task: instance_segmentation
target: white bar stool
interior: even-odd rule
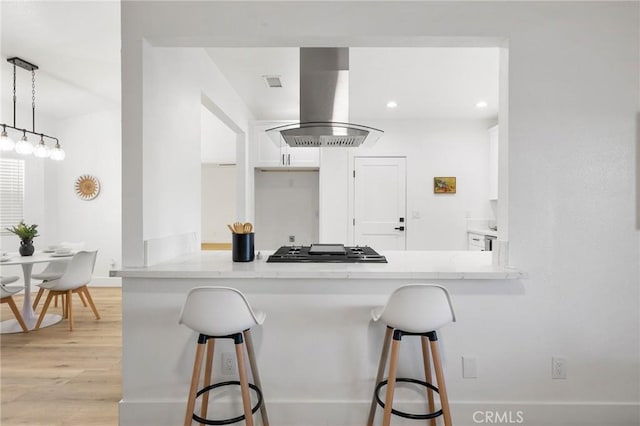
[[[178,322],[199,333],[191,383],[184,422],[184,426],[192,425],[192,419],[201,424],[214,425],[224,425],[244,421],[247,426],[253,426],[253,414],[260,408],[263,426],[269,426],[266,408],[263,399],[260,380],[250,330],[252,326],[262,324],[266,316],[262,311],[253,311],[244,295],[236,289],[225,287],[196,287],[189,291]],[[240,385],[242,397],[244,414],[234,418],[219,420],[206,419],[210,390],[227,385]],[[228,381],[211,385],[215,339],[229,338],[234,340],[238,370],[240,381]],[[205,345],[207,346],[204,383],[201,389],[197,391]],[[244,358],[245,342],[254,384],[248,382]],[[201,412],[199,416],[194,413],[196,398],[202,396]],[[249,388],[257,394],[258,401],[252,409]]]
[[[374,321],[382,320],[387,326],[376,381],[376,385],[372,401],[367,425],[372,426],[377,404],[384,408],[383,426],[390,426],[391,414],[411,419],[430,420],[432,426],[436,424],[436,417],[443,416],[445,426],[451,426],[452,422],[445,382],[439,352],[436,330],[451,322],[455,322],[455,316],[448,291],[442,286],[431,284],[417,284],[400,287],[393,292],[384,307],[379,307],[372,310],[372,317]],[[396,378],[400,342],[403,336],[421,336],[423,360],[426,381],[410,378]],[[392,408],[395,386],[396,382],[406,382],[415,383],[426,387],[429,413],[425,414],[410,414]],[[429,346],[430,346],[437,382],[437,387],[432,384]],[[383,380],[392,335],[391,356],[388,379]],[[435,412],[434,391],[440,395],[441,409]],[[378,395],[381,388],[387,386],[384,404]]]

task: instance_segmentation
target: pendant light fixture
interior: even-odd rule
[[[42,158],[50,158],[57,161],[65,159],[65,153],[60,146],[58,139],[40,132],[36,132],[35,125],[35,71],[39,67],[18,57],[13,57],[6,60],[13,65],[13,125],[5,124],[1,124],[2,128],[0,135],[0,151],[10,151],[15,150],[18,154],[27,155],[33,154],[37,157]],[[31,72],[32,76],[32,130],[16,127],[16,66]],[[18,132],[22,132],[22,135],[17,143],[8,134],[7,129],[12,129]],[[41,137],[36,147],[27,139],[27,134]],[[45,138],[56,142],[53,149],[45,144]]]

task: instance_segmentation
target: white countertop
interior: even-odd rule
[[[492,230],[488,228],[476,227],[471,227],[467,229],[467,233],[472,233],[482,235],[495,236],[496,238],[498,234],[497,231]]]
[[[230,251],[202,251],[181,256],[169,261],[143,268],[127,268],[110,272],[111,276],[134,278],[230,278],[329,279],[519,279],[526,278],[526,273],[510,267],[492,266],[492,252],[453,251],[380,251],[387,259],[387,264],[346,263],[266,263],[268,256],[272,251],[262,251],[261,258],[251,262],[232,262]]]

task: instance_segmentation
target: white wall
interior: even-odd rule
[[[364,143],[361,147],[352,150],[334,149],[336,153],[323,151],[321,175],[321,188],[326,195],[320,195],[323,202],[321,206],[322,240],[329,241],[324,235],[330,235],[338,241],[353,241],[353,231],[345,229],[344,223],[349,223],[353,213],[352,204],[348,209],[344,199],[335,196],[337,192],[343,192],[352,184],[353,156],[405,156],[407,160],[407,250],[466,250],[466,218],[494,218],[488,198],[488,128],[491,123],[479,120],[377,120],[375,125],[386,133],[374,144]],[[433,194],[433,180],[434,176],[457,176],[457,194]],[[336,217],[336,211],[344,212],[341,217]],[[346,160],[348,169],[343,168]],[[336,173],[342,178],[337,180]],[[413,218],[416,213],[420,218]]]
[[[136,205],[143,210],[134,213],[123,204],[125,218],[140,214],[144,215],[142,239],[147,240],[196,233],[198,241],[201,235],[201,143],[201,98],[203,94],[210,99],[246,134],[248,120],[252,118],[248,110],[211,60],[202,49],[187,49],[155,48],[147,45],[144,50],[143,149],[144,155],[142,180],[131,184],[139,186],[143,203]],[[125,247],[129,238],[133,239],[136,235],[128,235],[126,225],[123,232]],[[147,261],[154,263],[164,259],[156,258]],[[124,116],[127,120],[132,117]]]
[[[202,214],[202,243],[231,243],[231,234],[226,225],[232,224],[237,220],[236,211],[236,166],[221,166],[213,164],[202,164],[202,185],[201,192]]]
[[[336,14],[336,2],[230,3],[123,3],[123,113],[126,119],[123,144],[133,151],[125,173],[139,189],[135,168],[143,164],[137,122],[150,119],[146,105],[143,117],[140,52],[143,37],[171,45],[264,46],[334,45],[347,46],[410,46],[464,43],[509,46],[509,230],[511,263],[529,273],[529,279],[519,282],[449,283],[459,320],[442,332],[451,400],[487,407],[491,401],[540,418],[548,424],[569,424],[583,406],[597,406],[611,415],[601,422],[586,419],[583,424],[637,424],[640,376],[638,235],[634,223],[636,116],[638,109],[639,23],[638,2],[376,2],[365,5],[359,2],[341,4]],[[460,379],[460,355],[476,355],[480,367],[478,380]],[[569,380],[550,380],[550,362],[553,355],[566,356],[569,367]],[[125,196],[125,219],[134,224],[148,220],[133,197]],[[172,212],[157,211],[165,221],[174,219]],[[375,360],[368,360],[370,373],[375,375]],[[308,395],[301,389],[292,405]],[[140,243],[133,237],[132,248]]]
[[[58,136],[62,143],[66,153],[66,159],[57,165],[50,165],[54,170],[48,170],[46,186],[47,190],[46,204],[48,213],[56,219],[51,234],[53,243],[64,241],[85,242],[85,248],[98,250],[94,276],[99,279],[108,277],[108,270],[121,265],[121,123],[120,110],[111,110],[72,118],[58,122]],[[79,198],[75,192],[75,182],[78,177],[86,174],[94,175],[100,182],[100,192],[97,197],[89,201]]]
[[[213,163],[220,164],[232,164],[236,163],[236,134],[202,104],[201,109],[201,159],[202,163],[209,164]]]
[[[319,181],[318,171],[262,171],[256,168],[255,175],[255,203],[256,207],[255,216],[255,243],[256,249],[263,249],[274,250],[283,245],[308,245],[318,241]],[[295,243],[289,243],[289,236],[295,236]]]

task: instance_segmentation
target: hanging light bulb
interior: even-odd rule
[[[34,147],[28,140],[26,136],[26,134],[23,130],[23,135],[21,139],[16,143],[15,148],[16,152],[23,155],[28,155],[33,153]]]
[[[50,157],[51,159],[57,161],[63,161],[66,155],[64,151],[60,146],[58,141],[56,141],[56,145],[55,146],[50,152]]]
[[[34,156],[41,158],[46,158],[50,156],[51,152],[50,147],[46,146],[43,138],[43,135],[41,135],[41,138],[38,144],[34,149],[33,154],[34,152]]]
[[[0,135],[0,151],[10,151],[14,149],[15,145],[15,141],[9,137],[6,131],[6,126],[3,126],[3,129],[1,134]]]

